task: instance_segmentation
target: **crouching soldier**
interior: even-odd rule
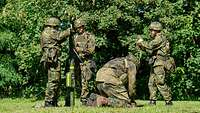
[[[131,55],[129,55],[125,57],[116,58],[108,62],[97,72],[96,79],[97,89],[99,90],[100,96],[97,96],[96,99],[96,103],[92,103],[98,106],[102,106],[121,107],[132,107],[136,105],[135,99],[134,98],[136,94],[135,90],[136,86],[136,71],[138,67],[139,63],[139,60],[135,57]]]

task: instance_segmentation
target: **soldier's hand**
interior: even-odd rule
[[[136,47],[137,49],[141,49],[141,45],[140,47],[136,42]]]
[[[142,41],[137,42],[139,41],[136,42],[136,47],[140,49],[142,48]]]
[[[140,44],[144,41],[143,40],[141,37],[140,39],[138,39],[136,43],[139,44]]]
[[[142,35],[137,35],[137,42],[135,43],[141,43],[143,40],[141,36]]]
[[[75,49],[77,52],[81,52],[81,48],[79,47],[75,47]]]

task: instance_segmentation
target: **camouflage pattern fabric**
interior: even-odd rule
[[[90,81],[92,77],[95,72],[96,66],[95,62],[92,60],[88,60],[83,63],[80,63],[81,73],[81,87],[82,85],[81,94],[81,101],[84,102],[85,102],[88,97],[90,93],[89,88],[89,81]]]
[[[46,27],[42,33],[41,34],[41,46],[43,53],[43,55],[41,59],[41,62],[45,62],[45,63],[47,62],[52,63],[57,61],[58,59],[59,54],[60,56],[59,48],[60,50],[60,44],[64,41],[66,36],[69,36],[70,32],[70,30],[69,29],[62,32],[59,31],[54,29],[55,28]]]
[[[170,89],[165,82],[165,75],[166,77],[165,73],[164,66],[157,66],[153,68],[150,74],[149,81],[148,85],[150,94],[150,100],[157,100],[156,96],[157,92],[157,88],[160,91],[165,100],[169,102],[170,101],[172,100],[171,91]]]
[[[98,83],[97,86],[98,90],[99,90],[101,95],[104,95],[104,97],[107,97],[109,101],[108,106],[117,107],[125,107],[131,105],[131,104],[127,91],[128,90],[124,87],[126,86],[120,85],[116,86],[116,85],[105,83]]]
[[[61,77],[60,68],[60,64],[58,61],[56,64],[52,65],[51,64],[48,68],[48,81],[45,94],[45,101],[52,102],[58,103],[57,102],[57,100],[59,96],[59,85]]]
[[[92,76],[95,72],[96,66],[95,62],[92,59],[92,55],[95,49],[95,37],[91,33],[85,32],[81,34],[75,34],[74,37],[74,47],[78,54],[78,55],[83,62],[81,62],[77,59],[73,59],[78,63],[75,65],[75,71],[77,71],[77,72],[74,72],[76,77],[81,77],[81,87],[82,85],[81,94],[81,101],[83,104],[85,103],[87,98],[88,98],[89,94],[88,84]],[[78,71],[79,73],[77,73]]]
[[[48,70],[48,81],[46,90],[45,95],[45,102],[48,102],[54,106],[58,105],[57,104],[57,102],[59,91],[59,86],[61,75],[60,63],[59,59],[60,53],[60,45],[66,38],[70,34],[70,30],[69,29],[62,32],[59,31],[53,27],[49,26],[46,26],[41,34],[41,46],[43,54],[42,59],[41,57],[41,62],[44,63],[45,68]],[[54,18],[53,20],[55,20]]]
[[[136,68],[134,63],[128,60],[128,61],[127,62],[125,56],[120,58],[117,58],[110,61],[103,66],[97,73],[96,77],[96,81],[97,87],[100,93],[100,95],[105,97],[108,98],[110,103],[108,104],[109,106],[118,107],[127,107],[131,105],[131,102],[135,103],[134,96],[136,95],[135,92],[136,83],[135,85],[136,79]],[[131,70],[133,71],[128,71]]]
[[[126,101],[118,99],[114,97],[107,97],[109,98],[100,95],[98,94],[91,93],[90,97],[86,99],[88,100],[87,101],[86,105],[88,106],[101,107],[105,106],[108,107],[127,107],[131,108],[129,107],[133,107],[137,104],[131,104],[126,102]],[[100,88],[103,88],[102,84],[98,84],[99,89]]]
[[[82,34],[76,34],[74,37],[74,43],[75,49],[78,53],[81,58],[83,59],[87,58],[86,59],[94,52],[95,48],[95,38],[91,33],[85,32]]]
[[[173,68],[166,68],[167,66],[169,67],[173,67],[176,65],[174,64],[170,64],[175,62],[171,61],[168,61],[168,59],[172,59],[174,58],[170,57],[169,50],[169,43],[167,39],[160,33],[158,33],[154,38],[153,40],[148,43],[144,41],[141,42],[140,45],[141,48],[146,50],[146,51],[151,53],[153,57],[152,56],[151,61],[149,61],[152,66],[152,67],[149,80],[148,87],[149,85],[150,96],[150,100],[156,100],[156,96],[157,88],[161,93],[166,101],[170,101],[172,100],[170,88],[166,85],[165,80],[166,75],[166,71],[169,71]]]

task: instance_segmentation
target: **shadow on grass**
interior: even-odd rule
[[[144,107],[144,105],[142,104],[140,104],[135,107]]]

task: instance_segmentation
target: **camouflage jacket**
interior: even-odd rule
[[[144,42],[144,40],[141,44],[142,47],[147,51],[152,54],[152,58],[150,58],[149,63],[149,64],[153,64],[153,66],[164,66],[168,69],[166,70],[174,70],[175,66],[174,58],[170,57],[170,50],[169,41],[165,38],[167,37],[163,36],[160,32],[154,39],[155,40],[150,41],[150,43]]]
[[[101,82],[110,83],[114,85],[126,85],[124,86],[128,87],[129,95],[133,95],[135,87],[136,87],[135,83],[136,79],[136,66],[133,62],[129,61],[124,57],[120,57],[122,58],[116,58],[106,63],[102,68],[102,69],[113,71],[111,72],[100,72],[103,74],[97,74],[96,79],[96,81]]]
[[[41,34],[41,42],[40,42],[43,53],[43,55],[41,59],[41,62],[45,61],[46,62],[56,62],[58,58],[59,54],[60,45],[64,40],[65,42],[66,37],[70,35],[70,29],[64,30],[66,31],[61,32],[52,28],[46,27],[48,28],[45,28],[43,32]]]
[[[169,56],[169,51],[170,53],[169,49],[170,51],[169,45],[169,41],[165,38],[167,37],[163,36],[160,32],[153,40],[148,43],[144,41],[141,43],[141,46],[147,51],[153,55],[151,56],[160,56],[165,57]]]
[[[95,39],[94,35],[90,34],[92,33],[85,32],[84,33],[79,35],[80,34],[75,34],[74,37],[74,45],[75,49],[81,58],[84,58],[92,54],[95,50]]]

